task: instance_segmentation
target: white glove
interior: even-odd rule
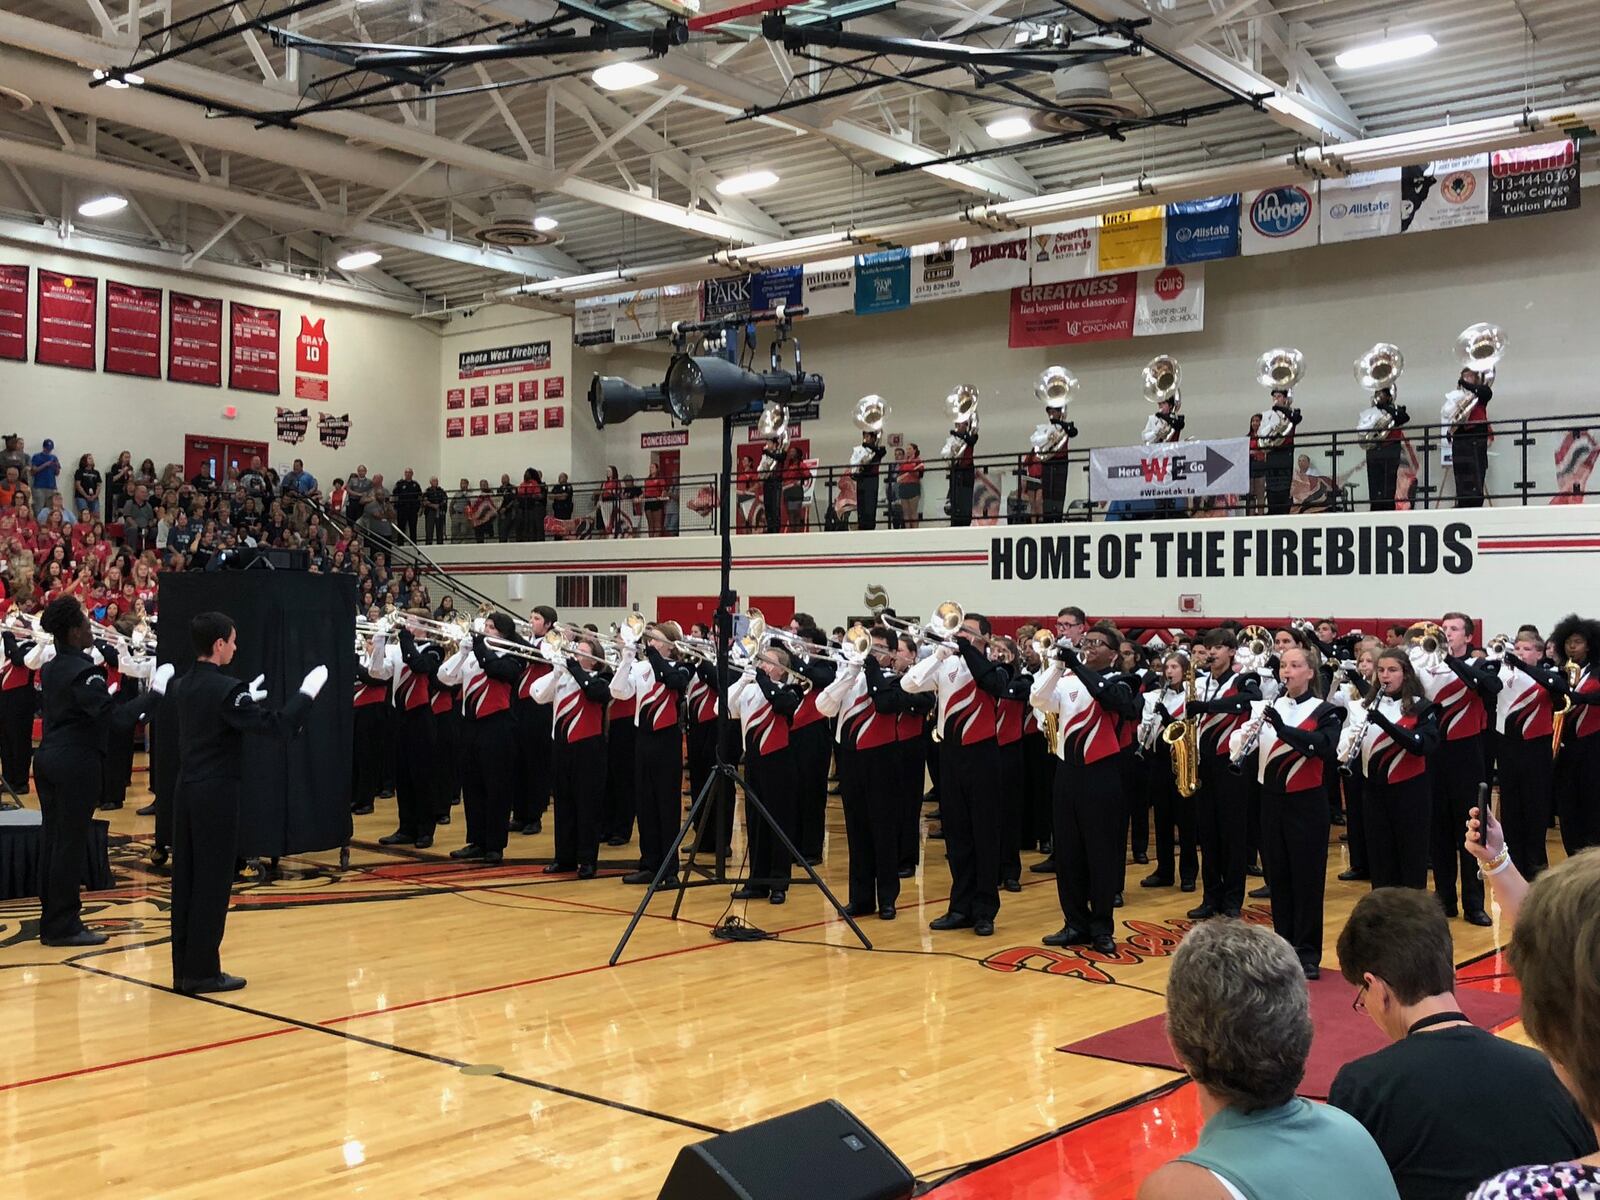
[[[946,643],[939,643],[934,652],[934,656],[938,661],[942,662],[946,660],[955,652],[952,646]]]
[[[298,691],[313,699],[317,696],[325,684],[329,676],[328,668],[324,665],[319,665],[312,668],[304,678]]]
[[[630,650],[636,648],[639,640],[638,636],[630,626],[625,625],[620,628],[619,637],[623,647]]]
[[[250,683],[247,688],[247,693],[253,702],[259,703],[266,698],[268,693],[264,686],[264,674],[259,674]]]
[[[470,626],[472,634],[485,635],[487,631],[487,624],[486,619],[480,616],[473,619]]]
[[[170,682],[175,674],[175,665],[171,663],[165,663],[158,666],[151,678],[150,690],[159,695],[164,695]]]
[[[137,626],[133,631],[130,638],[131,645],[136,649],[143,648],[147,642],[145,626]]]
[[[102,653],[98,647],[92,645],[89,649],[89,655],[90,661],[96,665],[103,665],[106,661]]]

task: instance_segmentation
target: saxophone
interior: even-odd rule
[[[1551,752],[1553,758],[1559,755],[1565,724],[1573,704],[1570,694],[1562,694],[1562,707],[1553,710],[1552,719]],[[1580,665],[1568,659],[1563,668],[1571,689],[1577,690],[1582,671]]]
[[[1185,798],[1191,797],[1199,790],[1200,784],[1198,773],[1199,752],[1197,719],[1192,715],[1191,707],[1196,697],[1194,660],[1190,658],[1185,675],[1185,716],[1170,723],[1162,732],[1162,740],[1168,746],[1175,784],[1180,795]]]

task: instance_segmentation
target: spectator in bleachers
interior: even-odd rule
[[[54,452],[55,442],[47,437],[43,442],[41,451],[32,456],[30,463],[30,482],[35,508],[47,506],[58,493],[58,480],[62,465]]]
[[[394,484],[391,493],[397,523],[411,542],[417,541],[418,521],[422,505],[422,486],[415,480],[413,468],[406,467],[400,480]]]
[[[102,484],[101,473],[96,469],[94,456],[88,452],[80,456],[78,467],[74,474],[74,505],[79,514],[95,517],[99,516]]]
[[[144,550],[151,544],[156,523],[155,509],[150,499],[149,489],[143,482],[134,486],[132,495],[119,514],[123,527],[125,542],[136,552]]]
[[[17,478],[25,481],[30,464],[24,449],[24,441],[18,434],[13,433],[5,435],[0,453],[0,477],[5,476],[10,468],[16,468]]]
[[[451,499],[440,485],[437,477],[430,477],[428,487],[422,492],[421,503],[425,540],[428,545],[441,544],[445,539],[445,518]]]

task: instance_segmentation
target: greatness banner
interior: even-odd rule
[[[1083,280],[1014,288],[1011,294],[1009,345],[1013,349],[1127,339],[1133,336],[1137,279],[1136,273],[1129,272]]]
[[[0,265],[0,360],[26,361],[26,327],[30,268],[25,265]]]
[[[105,308],[105,341],[103,367],[104,372],[160,379],[160,351],[163,296],[161,289],[138,287],[107,281]]]
[[[98,281],[91,277],[60,274],[42,269],[38,272],[37,329],[35,361],[40,364],[94,370],[96,365],[96,320]]]

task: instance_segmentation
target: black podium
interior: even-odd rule
[[[268,706],[276,707],[289,699],[313,665],[326,664],[330,674],[301,735],[287,742],[253,735],[245,738],[238,856],[264,858],[342,847],[351,836],[350,792],[352,767],[355,591],[353,577],[254,567],[238,571],[166,573],[159,577],[158,662],[175,664],[180,679],[195,659],[188,628],[193,615],[211,610],[225,613],[236,623],[238,650],[227,672],[246,682],[264,674]],[[157,844],[171,846],[170,804],[177,773],[175,721],[164,705],[156,709],[152,783],[157,799]]]

